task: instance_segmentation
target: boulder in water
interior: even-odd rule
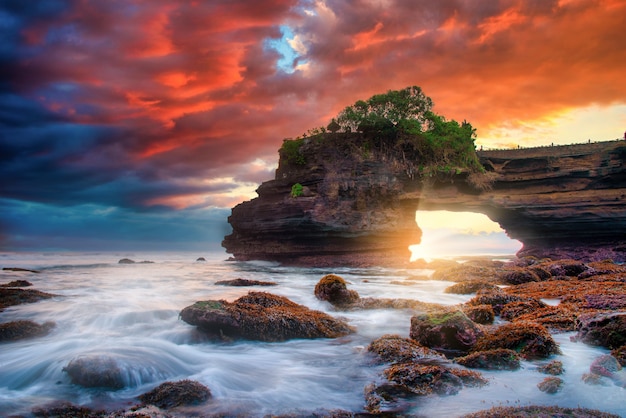
[[[180,406],[197,405],[206,401],[212,396],[210,390],[205,386],[198,382],[187,379],[175,382],[167,382],[163,383],[154,389],[138,397],[145,405],[153,405],[163,409],[168,409]]]
[[[499,348],[504,348],[514,350],[520,354],[520,356],[526,359],[537,359],[546,358],[553,354],[560,353],[558,345],[554,340],[549,332],[546,328],[539,324],[527,321],[519,321],[502,325],[497,328],[493,331],[481,337],[473,348],[473,351],[484,351]]]
[[[374,354],[378,360],[387,363],[417,362],[420,361],[440,361],[446,358],[435,351],[423,346],[411,339],[389,334],[381,337],[371,342],[368,347],[367,351]]]
[[[329,274],[325,276],[316,284],[314,292],[315,296],[320,300],[327,301],[333,305],[339,307],[344,307],[359,301],[359,296],[356,291],[347,289],[347,282],[341,277],[334,274]]]
[[[473,353],[463,357],[457,358],[454,360],[456,363],[469,368],[477,368],[487,370],[516,370],[520,368],[520,357],[516,351],[508,349],[493,349],[495,350],[490,350]]]
[[[295,303],[284,297],[264,292],[251,292],[232,302],[221,300],[200,301],[183,309],[180,314],[181,319],[186,322],[213,337],[224,339],[244,339],[266,341],[284,341],[289,339],[306,338],[334,338],[347,335],[354,331],[346,322],[335,318],[322,312],[311,310],[304,306]]]
[[[6,323],[0,324],[0,342],[17,340],[42,336],[46,335],[55,325],[53,322],[47,322],[41,325],[31,321],[25,320],[19,320]]]
[[[478,339],[483,335],[483,331],[461,311],[455,311],[415,315],[411,318],[410,333],[410,337],[422,345],[443,352],[451,354],[456,354],[468,352],[474,345]]]
[[[122,389],[125,385],[121,370],[115,359],[107,356],[86,356],[72,359],[63,370],[69,375],[72,383],[91,388],[96,387],[111,389]]]

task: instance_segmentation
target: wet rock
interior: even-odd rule
[[[198,382],[190,380],[182,380],[175,382],[167,382],[163,383],[154,389],[148,392],[143,394],[138,397],[141,402],[146,405],[153,405],[163,409],[168,409],[180,406],[184,406],[197,405],[205,402],[212,397],[210,389]]]
[[[32,286],[32,283],[29,282],[25,280],[16,280],[5,284],[1,284],[0,287],[27,287]]]
[[[520,407],[504,407],[500,406],[491,408],[491,409],[463,415],[461,418],[501,418],[505,417],[526,418],[567,417],[570,418],[619,418],[618,415],[611,414],[596,410],[584,408],[566,408],[555,406],[547,406],[532,405]]]
[[[35,408],[31,411],[35,417],[54,418],[100,418],[108,417],[109,415],[104,411],[94,411],[88,408],[80,406],[77,406],[68,402],[61,401],[59,402],[54,402],[50,404]]]
[[[495,284],[483,281],[479,281],[471,280],[473,281],[460,282],[450,286],[444,290],[444,293],[455,294],[463,294],[463,295],[476,293],[478,291],[482,289],[495,289],[499,287]]]
[[[495,318],[495,314],[493,309],[491,305],[480,305],[472,306],[466,305],[462,307],[463,312],[474,322],[478,324],[492,324]]]
[[[471,320],[461,310],[448,312],[424,314],[415,315],[411,318],[410,333],[410,337],[422,345],[451,355],[467,352],[472,348],[478,339],[483,333],[481,329]]]
[[[387,363],[419,362],[438,361],[445,360],[445,357],[435,351],[423,346],[411,339],[401,337],[397,335],[385,335],[371,342],[366,351],[374,354],[379,361]]]
[[[468,301],[467,305],[471,306],[482,305],[491,305],[496,315],[499,315],[503,307],[507,304],[512,302],[525,300],[524,297],[507,294],[499,288],[494,289],[482,289],[477,292],[476,296]]]
[[[237,287],[258,286],[275,286],[278,284],[274,282],[261,281],[246,279],[236,278],[238,279],[219,281],[215,282],[216,285],[229,286]]]
[[[25,320],[19,320],[6,323],[0,324],[0,342],[5,342],[37,337],[46,335],[55,325],[53,322],[47,322],[41,325],[31,321]]]
[[[541,365],[536,369],[540,372],[545,374],[556,375],[554,376],[563,374],[564,371],[562,362],[557,360],[553,360],[546,364],[542,365]]]
[[[40,271],[36,270],[29,269],[16,267],[5,267],[1,270],[6,271],[21,272],[40,273]]]
[[[584,272],[581,273],[576,277],[580,280],[584,280],[596,277],[597,276],[612,274],[621,274],[626,273],[626,266],[620,264],[616,264],[610,260],[603,260],[605,261],[592,262],[588,263],[587,268]]]
[[[529,300],[517,301],[509,303],[502,307],[500,313],[500,317],[505,320],[510,321],[520,316],[537,310],[546,306],[544,303],[536,299],[531,299]]]
[[[581,376],[581,380],[586,384],[591,385],[599,385],[606,386],[606,384],[602,376],[599,375],[594,373],[585,373]]]
[[[552,276],[566,276],[575,277],[584,272],[587,268],[585,264],[580,261],[568,259],[561,260],[545,262],[538,265],[548,271],[549,271]]]
[[[431,267],[429,264],[428,268],[437,270],[432,275],[432,280],[441,280],[457,282],[490,282],[495,284],[500,281],[499,274],[501,267],[496,267],[492,265],[473,265],[469,263],[460,264],[456,262],[446,263],[441,264],[441,266]]]
[[[449,308],[444,305],[433,303],[423,302],[418,300],[410,299],[373,298],[360,298],[355,303],[341,307],[341,309],[353,310],[366,309],[410,309],[422,312],[438,312],[449,311]]]
[[[549,394],[554,394],[560,391],[562,387],[563,383],[563,379],[556,377],[547,377],[540,382],[537,386],[541,391]]]
[[[590,372],[594,374],[611,378],[615,378],[615,373],[623,369],[617,360],[617,359],[612,356],[607,354],[608,355],[603,355],[595,359],[590,366]]]
[[[507,284],[516,285],[524,283],[532,282],[541,281],[540,277],[533,271],[529,269],[521,268],[514,268],[502,274],[503,281]]]
[[[206,259],[204,257],[200,257],[196,259],[196,262],[206,262]]]
[[[553,354],[561,353],[558,346],[546,328],[536,323],[525,321],[520,321],[502,325],[480,338],[474,347],[473,352],[484,351],[499,348],[504,348],[513,350],[517,352],[525,359],[537,359],[546,358]]]
[[[620,347],[611,351],[611,355],[616,358],[621,366],[624,367],[626,366],[626,345],[624,345]]]
[[[613,310],[626,310],[626,295],[622,294],[588,294],[583,296],[586,302],[582,304],[582,307],[586,309]]]
[[[10,306],[18,305],[26,303],[33,303],[38,301],[55,297],[56,295],[43,292],[32,289],[3,288],[0,288],[0,310]]]
[[[90,388],[97,387],[116,390],[124,387],[125,385],[121,370],[114,358],[106,356],[85,356],[76,358],[70,361],[63,371],[67,373],[73,383],[81,386]]]
[[[576,331],[576,322],[578,315],[576,312],[566,306],[558,305],[560,306],[549,306],[528,312],[515,318],[514,321],[532,321],[544,326],[550,330],[559,331]]]
[[[198,302],[181,310],[180,316],[184,321],[213,337],[224,339],[245,339],[265,341],[281,341],[297,338],[335,338],[349,334],[354,331],[345,321],[334,318],[322,312],[311,310],[304,306],[295,303],[284,297],[262,292],[251,292],[232,302],[211,300]]]
[[[347,283],[342,277],[333,274],[329,274],[325,276],[316,284],[314,292],[315,296],[320,300],[327,301],[335,306],[342,307],[352,304],[359,300],[359,296],[356,291],[347,289]]]
[[[493,349],[495,350],[490,350],[473,353],[466,356],[457,358],[454,360],[456,363],[469,368],[476,368],[488,370],[516,370],[520,368],[520,356],[516,351],[508,349]]]
[[[531,266],[527,269],[531,271],[542,281],[550,279],[552,275],[548,270],[540,266]]]
[[[133,260],[128,258],[123,258],[118,261],[118,264],[134,264],[137,262]]]
[[[377,385],[370,385],[365,389],[366,403],[366,409],[371,413],[391,412],[388,406],[396,407],[404,399],[412,397],[424,396],[436,394],[442,396],[457,394],[464,386],[470,387],[483,386],[489,382],[479,373],[471,371],[453,368],[449,368],[439,365],[427,365],[410,362],[393,364],[383,372],[387,382]]]
[[[588,314],[583,314],[578,317],[578,332],[574,339],[589,344],[602,346],[611,349],[617,348],[626,344],[626,313],[590,313]]]

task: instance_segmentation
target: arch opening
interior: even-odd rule
[[[475,256],[493,256],[502,257],[511,256],[521,249],[522,245],[520,241],[509,238],[499,224],[493,221],[483,213],[465,212],[457,212],[441,210],[428,211],[424,210],[417,210],[415,220],[422,231],[421,243],[409,246],[411,253],[411,262],[420,259],[430,260],[438,258],[455,258]]]

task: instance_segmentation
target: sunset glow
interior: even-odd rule
[[[422,231],[422,237],[419,245],[413,245],[409,247],[412,253],[411,260],[423,259],[430,261],[434,259],[484,255],[495,256],[510,256],[516,253],[521,247],[521,242],[509,238],[496,222],[489,219],[486,215],[468,212],[432,211],[417,211],[415,220]]]
[[[94,1],[40,0],[35,7],[28,2],[4,2],[0,8],[0,22],[4,33],[0,50],[2,85],[0,96],[0,174],[11,181],[2,183],[0,205],[0,245],[11,250],[26,233],[34,242],[48,239],[28,229],[21,214],[34,203],[42,220],[63,208],[112,207],[140,217],[148,212],[163,220],[189,213],[189,220],[206,211],[224,211],[243,200],[253,198],[260,182],[273,178],[281,141],[326,124],[345,106],[385,91],[417,84],[434,100],[436,112],[452,119],[469,121],[477,130],[477,145],[487,148],[518,147],[606,140],[623,137],[626,126],[626,86],[623,67],[626,57],[623,38],[626,3],[621,0],[446,2],[386,0],[355,3],[333,0],[210,1]],[[221,220],[209,240],[220,241],[225,221]],[[218,188],[198,180],[225,179]],[[259,169],[255,160],[269,162]]]

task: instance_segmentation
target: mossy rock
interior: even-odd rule
[[[184,406],[197,405],[205,402],[212,397],[210,389],[198,382],[187,379],[175,382],[167,382],[163,383],[154,389],[148,392],[143,394],[138,397],[140,401],[147,405],[153,405],[163,409],[168,409],[180,406]]]
[[[359,300],[359,296],[356,291],[347,289],[347,282],[341,277],[334,274],[328,274],[321,278],[319,282],[316,285],[314,291],[315,296],[320,300],[327,301],[338,307],[344,307],[353,304]]]
[[[482,351],[473,353],[466,356],[457,358],[454,360],[456,363],[469,368],[477,368],[487,370],[516,370],[520,368],[520,356],[516,351],[508,349],[494,349],[492,350]]]
[[[181,319],[191,325],[197,326],[199,330],[214,338],[227,340],[238,339],[243,339],[265,341],[282,341],[298,338],[334,338],[347,335],[355,331],[346,322],[319,311],[311,310],[304,306],[295,303],[284,297],[264,292],[251,292],[232,302],[222,301],[206,301],[198,302],[183,309],[180,314]]]
[[[435,351],[421,345],[412,339],[401,337],[397,335],[385,335],[371,342],[367,349],[368,352],[374,354],[379,361],[387,363],[395,363],[412,362],[436,360],[443,360],[446,358]]]
[[[510,349],[516,351],[525,359],[536,359],[547,358],[552,355],[560,353],[560,349],[546,328],[536,323],[525,321],[520,321],[502,325],[479,339],[473,349],[474,352],[485,351],[500,348]]]
[[[457,355],[461,353],[469,351],[483,333],[479,327],[460,310],[453,311],[416,315],[411,318],[410,333],[410,337],[422,345],[451,355]]]

